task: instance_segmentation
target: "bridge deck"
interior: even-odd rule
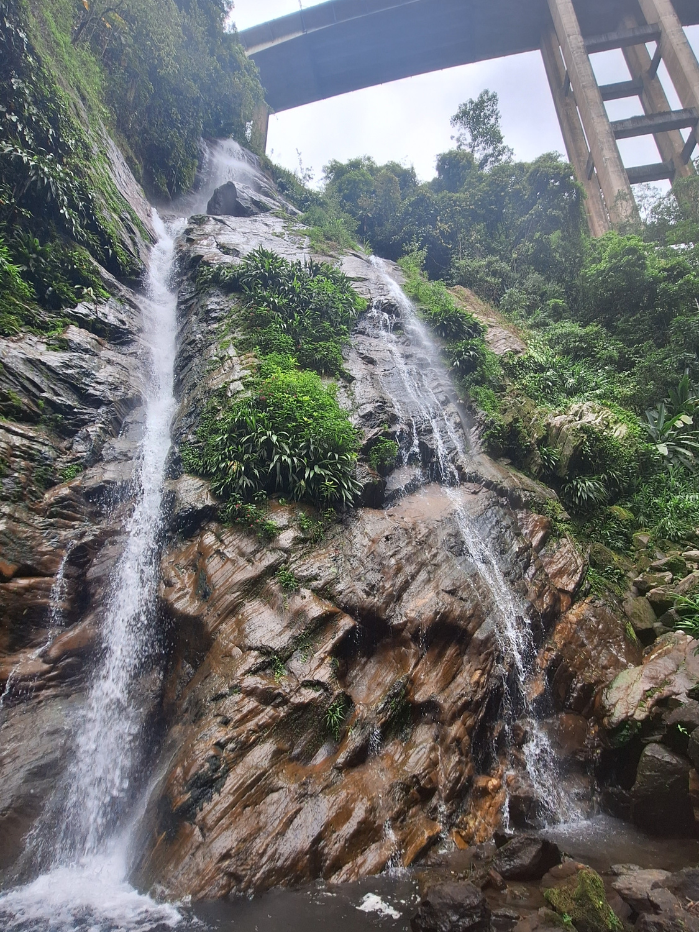
[[[348,92],[410,76],[539,49],[542,32],[550,21],[547,0],[329,0],[324,3],[240,32],[242,43],[259,68],[268,103],[277,112]],[[583,35],[590,36],[614,31],[625,14],[633,12],[644,22],[636,0],[575,0]],[[684,25],[699,24],[699,0],[672,0]]]

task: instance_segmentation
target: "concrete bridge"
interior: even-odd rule
[[[692,162],[699,132],[699,65],[682,27],[699,23],[699,0],[328,0],[316,6],[240,32],[247,54],[257,63],[270,109],[277,112],[359,89],[431,71],[536,50],[542,53],[568,156],[587,193],[586,205],[591,229],[595,236],[635,221],[637,214],[632,184],[665,179],[674,180],[694,173]],[[604,87],[596,82],[589,55],[611,49],[622,49],[632,79]],[[641,135],[654,135],[661,158],[656,164],[625,169],[616,140]],[[611,123],[606,113],[605,100],[640,97],[645,115]],[[656,74],[664,60],[683,107],[673,111]],[[262,115],[260,128],[265,139],[267,114]],[[686,142],[681,129],[691,130]]]

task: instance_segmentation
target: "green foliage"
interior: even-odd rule
[[[245,324],[252,333],[261,353],[295,353],[301,366],[315,369],[323,374],[336,375],[342,373],[342,348],[348,340],[350,325],[365,304],[351,286],[348,278],[338,269],[327,264],[291,262],[269,251],[260,248],[249,254],[228,279],[228,287],[242,292]]]
[[[258,504],[245,502],[238,496],[232,495],[227,501],[221,511],[221,516],[224,521],[233,524],[238,524],[256,532],[257,536],[262,540],[271,541],[278,535],[280,529],[278,525],[267,517],[266,510]],[[185,467],[194,472],[198,471],[198,459],[195,453],[190,449],[182,451],[182,456]]]
[[[651,530],[655,540],[690,541],[699,530],[699,490],[693,477],[681,468],[672,467],[668,470],[656,473],[644,479],[638,490],[629,500],[629,508],[635,515],[639,526]]]
[[[349,701],[345,695],[340,693],[330,704],[327,708],[325,714],[325,725],[327,730],[337,743],[340,739],[342,732],[343,725],[349,713],[351,706]]]
[[[397,442],[388,437],[382,436],[377,439],[371,448],[368,459],[370,464],[373,469],[381,472],[386,471],[390,471],[395,465],[399,455],[400,449]]]
[[[457,139],[458,148],[467,150],[474,158],[480,169],[484,170],[494,165],[512,159],[513,151],[504,144],[504,139],[500,126],[499,102],[497,94],[484,89],[476,99],[471,99],[461,104],[451,120],[451,126],[458,130]]]
[[[213,399],[203,416],[196,443],[186,451],[185,468],[211,479],[214,492],[226,499],[250,499],[262,491],[287,495],[297,500],[305,498],[320,504],[351,504],[361,489],[354,478],[356,460],[356,434],[336,400],[333,386],[326,388],[315,373],[299,370],[290,357],[266,357],[246,396],[233,401],[226,397]]]
[[[293,572],[286,567],[281,567],[276,574],[276,579],[283,590],[288,593],[297,591],[300,585],[298,580]]]
[[[671,390],[670,397],[657,405],[655,409],[646,410],[646,429],[658,453],[669,467],[682,466],[692,471],[697,469],[696,454],[699,450],[699,429],[695,426],[694,417],[699,415],[699,398],[686,372],[676,388]]]
[[[681,619],[676,623],[675,627],[679,630],[683,631],[688,634],[693,638],[699,640],[699,599],[695,597],[688,597],[677,595],[675,598],[675,608]]]
[[[83,466],[80,464],[72,464],[62,469],[61,474],[61,482],[68,482],[78,477],[83,472]]]
[[[333,508],[323,510],[319,518],[314,518],[302,511],[298,517],[298,525],[303,535],[313,544],[319,543],[323,538],[327,530],[337,519],[337,514]]]

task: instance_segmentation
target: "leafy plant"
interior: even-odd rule
[[[80,464],[71,464],[63,469],[61,472],[61,481],[66,482],[71,481],[83,472],[83,466]]]
[[[336,742],[340,740],[343,724],[349,712],[350,704],[346,696],[341,693],[332,701],[326,710],[325,715],[325,724],[327,729],[331,734]]]
[[[298,591],[300,584],[294,573],[286,567],[281,567],[276,574],[276,578],[284,592],[293,592]]]
[[[197,434],[197,443],[187,449],[184,460],[186,468],[211,479],[214,492],[226,499],[248,501],[260,492],[281,493],[296,500],[307,499],[319,504],[351,505],[361,490],[354,476],[356,464],[356,434],[336,400],[333,386],[326,388],[316,374],[298,370],[290,358],[268,357],[262,363],[259,375],[251,382],[249,396],[240,399],[216,398],[210,403]]]
[[[646,430],[658,453],[669,466],[680,465],[692,470],[696,469],[696,455],[699,450],[699,429],[695,426],[694,415],[699,412],[699,401],[686,372],[676,387],[670,391],[670,397],[653,408],[646,411]]]
[[[369,454],[369,462],[372,468],[378,471],[389,471],[396,463],[400,450],[398,443],[388,437],[380,437],[373,445]]]

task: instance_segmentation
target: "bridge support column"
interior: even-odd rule
[[[591,233],[596,237],[601,236],[612,228],[605,206],[598,180],[595,174],[589,175],[588,170],[590,152],[573,95],[565,91],[566,73],[555,29],[551,26],[542,36],[541,52],[561,130],[569,159],[586,192],[585,206]]]
[[[623,53],[632,78],[643,86],[639,96],[646,115],[668,112],[672,109],[657,74],[657,70],[644,44],[624,47]],[[674,164],[675,178],[686,177],[694,174],[693,164],[689,161],[685,162],[683,155],[685,143],[679,129],[668,132],[659,133],[654,136],[661,158],[665,162]],[[624,26],[628,28],[638,27],[638,23],[634,15],[624,19]]]
[[[699,63],[689,43],[671,0],[639,0],[641,8],[648,23],[660,25],[661,35],[659,48],[670,76],[684,108],[699,111]],[[695,127],[691,138],[696,144],[699,128]],[[691,149],[687,149],[686,156],[690,155]]]
[[[548,0],[558,40],[562,50],[570,82],[592,157],[592,163],[597,174],[612,225],[621,228],[637,224],[638,213],[629,182],[588,54],[573,5],[572,0]]]
[[[253,122],[251,140],[252,147],[262,155],[266,153],[270,111],[268,105],[263,102],[255,110],[253,116]]]

